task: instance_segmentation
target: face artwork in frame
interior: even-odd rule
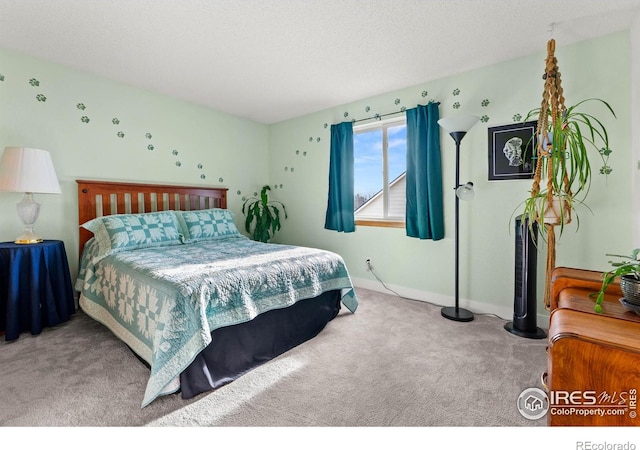
[[[537,122],[532,121],[521,123],[517,123],[492,127],[488,127],[488,181],[523,179],[532,179],[535,171],[536,143],[536,132]]]

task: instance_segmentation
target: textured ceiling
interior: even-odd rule
[[[0,0],[0,47],[14,50],[132,85],[212,107],[217,110],[269,124],[480,67],[547,50],[546,41],[553,36],[558,47],[629,28],[640,9],[640,0],[271,0]]]

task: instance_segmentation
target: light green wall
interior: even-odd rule
[[[541,103],[546,44],[538,54],[385,94],[273,125],[269,129],[271,181],[285,186],[277,195],[287,205],[289,216],[278,239],[289,243],[321,247],[338,252],[344,257],[356,284],[376,289],[382,287],[365,268],[364,260],[370,258],[375,271],[385,283],[404,295],[440,302],[451,302],[454,288],[454,218],[455,148],[453,140],[443,132],[442,142],[446,238],[440,241],[422,241],[406,237],[403,229],[358,227],[356,232],[345,234],[324,230],[329,158],[329,125],[340,121],[363,118],[425,103],[431,99],[440,101],[440,117],[461,112],[483,116],[483,120],[468,133],[461,145],[461,182],[472,180],[477,191],[472,203],[461,202],[460,215],[461,256],[460,267],[460,296],[462,305],[507,315],[513,310],[514,268],[514,238],[512,216],[531,188],[531,180],[488,181],[488,127],[512,123],[516,114],[523,116]],[[588,203],[593,214],[585,209],[581,212],[578,233],[576,220],[566,228],[557,245],[557,264],[603,270],[608,269],[606,252],[628,252],[631,244],[630,55],[629,32],[623,32],[565,47],[559,42],[556,50],[567,106],[588,97],[598,97],[610,102],[618,118],[603,117],[611,137],[613,174],[607,179],[595,174]],[[538,255],[538,298],[542,299],[546,247],[542,243]]]
[[[514,239],[511,217],[532,186],[529,180],[488,182],[487,127],[513,122],[516,116],[540,105],[545,52],[355,102],[270,126],[266,126],[22,55],[0,48],[0,146],[31,146],[50,150],[64,194],[37,196],[43,207],[36,228],[47,238],[65,240],[73,274],[77,265],[77,208],[75,179],[87,178],[191,184],[221,185],[229,188],[229,205],[241,222],[240,209],[243,197],[253,195],[265,182],[275,186],[271,197],[285,202],[289,215],[275,241],[330,249],[342,254],[357,285],[384,290],[364,267],[364,259],[371,258],[376,273],[388,285],[404,295],[451,304],[453,293],[454,164],[454,141],[442,133],[446,239],[435,242],[407,238],[403,229],[359,227],[355,233],[345,234],[324,230],[329,158],[329,126],[333,123],[381,114],[438,100],[442,117],[460,112],[485,116],[462,141],[461,180],[473,180],[477,194],[472,203],[461,203],[461,305],[508,315],[512,311]],[[557,245],[557,264],[605,270],[607,266],[606,252],[625,252],[631,245],[630,60],[629,32],[623,32],[565,47],[559,42],[556,50],[568,104],[590,96],[604,98],[613,106],[619,118],[604,120],[611,135],[613,175],[606,179],[595,176],[589,205],[593,213],[582,211],[579,233],[571,223]],[[21,226],[14,209],[21,195],[0,192],[0,241],[11,240],[21,233]],[[545,246],[538,253],[538,296],[541,300]],[[37,101],[37,94],[46,95],[46,101]],[[28,83],[31,78],[38,80],[38,87]]]
[[[73,274],[76,269],[78,239],[77,198],[76,179],[104,179],[196,185],[204,184],[229,187],[229,208],[239,215],[243,196],[252,194],[268,181],[268,131],[267,126],[218,112],[211,109],[156,94],[16,53],[0,49],[0,146],[25,146],[45,149],[51,153],[63,195],[35,195],[42,206],[36,229],[45,239],[64,239]],[[20,194],[0,193],[0,241],[12,240],[23,231],[15,210],[15,205],[21,198]],[[37,95],[44,95],[47,101],[37,101]],[[89,118],[88,122],[82,122],[83,115]],[[120,130],[125,137],[117,137]],[[77,108],[81,102],[85,109]],[[120,123],[112,123],[115,117]]]

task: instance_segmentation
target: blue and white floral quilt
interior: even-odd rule
[[[351,312],[355,312],[358,301],[342,257],[332,252],[306,247],[259,243],[240,235],[176,246],[146,248],[120,252],[96,261],[97,246],[90,240],[85,247],[76,288],[81,293],[80,304],[86,314],[101,322],[151,365],[151,370],[142,405],[146,406],[159,396],[178,391],[179,375],[211,340],[211,330],[248,321],[265,311],[287,307],[302,299],[314,297],[330,290],[342,290],[342,302]]]

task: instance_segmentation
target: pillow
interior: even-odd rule
[[[194,211],[176,211],[176,214],[182,226],[182,230],[186,241],[193,242],[204,240],[210,240],[233,236],[239,236],[240,234],[234,222],[234,217],[232,212],[225,209],[214,208]]]
[[[116,252],[143,248],[167,246],[183,244],[183,237],[177,217],[174,211],[157,212],[134,214],[121,214],[99,217],[80,225],[93,233],[98,246],[98,255],[94,258],[94,262]]]

